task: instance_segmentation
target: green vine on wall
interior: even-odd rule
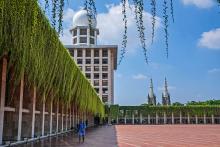
[[[44,12],[40,8],[36,0],[24,0],[20,1],[16,0],[4,0],[0,2],[0,56],[7,54],[8,63],[8,71],[13,71],[7,73],[7,77],[11,77],[11,78],[7,78],[7,86],[17,87],[23,74],[25,77],[25,82],[30,87],[36,86],[39,97],[43,100],[51,100],[58,101],[61,103],[66,104],[67,107],[73,104],[79,108],[83,112],[90,112],[94,114],[98,113],[104,116],[104,109],[103,104],[93,87],[78,67],[67,50],[60,41],[55,30],[51,26],[49,21],[46,17]],[[14,81],[10,81],[13,77]],[[7,87],[8,90],[11,87]]]

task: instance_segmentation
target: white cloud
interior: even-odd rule
[[[123,17],[122,12],[121,14],[122,8],[121,4],[117,5],[111,4],[112,5],[107,5],[108,12],[106,13],[102,13],[98,14],[97,19],[98,24],[97,26],[100,30],[100,34],[98,39],[100,44],[115,44],[120,46],[121,45],[124,28],[123,21],[122,22]],[[128,25],[127,23],[128,31],[128,40],[127,49],[129,53],[132,53],[136,51],[136,49],[140,48],[140,43],[136,26],[135,16],[133,11],[135,6],[131,5],[131,10],[128,6],[127,9],[127,15]],[[149,38],[147,38],[147,45],[151,44],[150,43],[151,29],[151,22],[152,17],[151,14],[150,14],[145,11],[144,12],[144,26],[147,28],[145,32]],[[160,18],[157,17],[156,27],[156,31],[160,26]]]
[[[105,13],[98,13],[97,16],[97,28],[99,29],[100,33],[98,37],[98,44],[114,44],[119,45],[119,49],[121,48],[121,44],[123,35],[124,28],[122,20],[123,16],[121,12],[122,8],[121,4],[119,5],[110,4],[105,7],[109,10]],[[131,10],[128,6],[127,9],[127,13],[128,25],[127,23],[128,31],[128,40],[127,49],[129,53],[133,53],[134,52],[138,49],[140,48],[140,43],[136,26],[136,23],[134,13],[133,11],[135,6],[131,5]],[[75,11],[69,8],[64,12],[64,33],[62,37],[60,37],[60,40],[65,44],[72,44],[71,35],[69,31],[72,25],[72,20],[73,16],[75,13]],[[147,41],[147,45],[150,45],[151,39],[151,27],[152,17],[150,13],[144,11],[144,26],[147,28],[145,32],[147,37],[148,35]],[[156,17],[155,34],[156,36],[157,34],[156,33],[158,29],[161,25],[161,19],[158,17]]]
[[[148,77],[142,74],[136,74],[138,75],[133,75],[132,78],[136,80],[143,80],[148,78]]]
[[[216,28],[218,29],[214,29],[207,32],[203,32],[200,39],[199,38],[198,46],[201,47],[212,49],[216,50],[220,50],[220,28]]]
[[[64,11],[63,22],[64,27],[63,31],[63,35],[60,36],[60,39],[64,45],[68,45],[72,44],[72,36],[69,30],[71,29],[72,25],[72,19],[75,13],[76,12],[72,9],[68,8],[68,9]]]
[[[168,86],[168,90],[175,90],[177,88],[174,86]],[[164,89],[164,87],[159,87],[157,88],[159,91],[163,91]]]
[[[211,69],[207,72],[210,74],[220,73],[220,68],[214,68],[212,69]]]
[[[215,0],[182,0],[183,4],[186,5],[194,5],[199,8],[210,8],[215,4],[214,1]]]

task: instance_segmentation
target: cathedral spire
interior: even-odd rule
[[[153,81],[151,77],[150,82],[149,90],[148,97],[148,104],[152,105],[156,105],[156,97],[153,90]]]
[[[162,97],[162,101],[163,105],[170,105],[170,95],[168,91],[168,86],[166,76],[165,78],[164,91],[163,90]]]

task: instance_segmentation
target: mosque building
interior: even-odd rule
[[[99,30],[97,27],[97,23],[95,18],[88,19],[87,10],[79,10],[73,17],[73,23],[72,27],[70,31],[72,36],[72,45],[66,45],[65,47],[67,48],[77,64],[94,87],[99,96],[101,97],[103,102],[107,104],[114,104],[114,72],[117,68],[117,53],[118,45],[97,45],[97,37],[99,34]]]

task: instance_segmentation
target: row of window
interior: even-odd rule
[[[101,74],[97,73],[92,74],[94,75],[94,79],[99,79],[102,75],[102,79],[108,79],[108,73],[103,73]],[[86,77],[89,79],[91,79],[91,73],[85,73]]]
[[[86,28],[80,29],[79,35],[80,34],[81,35],[87,35],[87,29]],[[95,36],[95,30],[91,29],[90,32],[90,36]],[[73,32],[73,36],[77,36],[77,30],[76,28]]]
[[[102,52],[102,57],[108,57],[108,50],[107,49],[103,49]],[[82,50],[78,49],[80,50],[77,50],[77,57],[83,57],[83,55]],[[99,49],[95,49],[94,52],[94,57],[99,57]],[[91,50],[87,49],[89,50],[86,50],[86,57],[91,57]],[[74,57],[74,50],[71,50],[70,52],[73,57]]]
[[[104,94],[108,94],[108,88],[102,88],[102,93]],[[100,90],[99,88],[95,88],[95,90],[98,94]]]
[[[108,59],[104,58],[106,59],[102,59],[102,64],[108,64]],[[83,64],[83,59],[77,59],[77,64]],[[91,64],[91,59],[85,59],[85,64]],[[99,59],[94,59],[94,64],[100,64]]]
[[[108,80],[102,80],[102,86],[108,86]],[[94,80],[94,84],[92,85],[96,86],[99,86],[99,80]]]
[[[108,71],[108,66],[102,66],[102,71]],[[85,69],[85,71],[91,71],[91,66],[86,66]],[[93,70],[95,71],[99,71],[99,66],[94,66]]]
[[[80,37],[79,39],[79,43],[87,43],[87,37]],[[90,42],[88,43],[92,44],[95,44],[95,39],[90,37]],[[74,38],[73,40],[73,44],[77,44],[77,38]]]

